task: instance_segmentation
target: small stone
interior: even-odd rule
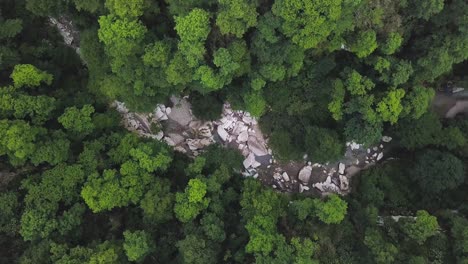
[[[165,111],[168,116],[171,112],[173,110],[169,107],[166,107],[166,110]]]
[[[304,154],[303,157],[304,160],[307,160],[308,156],[308,154]]]
[[[379,149],[377,147],[373,147],[373,151],[377,151]]]
[[[311,166],[312,164],[309,160],[307,163],[308,166]]]
[[[367,153],[370,154],[371,150],[369,149],[367,149]]]
[[[382,152],[380,153],[379,153],[377,157],[377,161],[381,160],[383,157],[383,152]]]
[[[384,148],[382,147],[384,147],[381,143],[379,147],[382,149]]]
[[[275,180],[280,180],[282,176],[280,175],[282,174],[276,173],[275,174],[274,172],[273,177]]]
[[[253,176],[254,179],[258,178],[259,174],[257,173],[254,175]]]
[[[277,187],[276,185],[272,185],[272,186],[275,190]]]
[[[271,168],[271,165],[267,165],[267,168]]]
[[[156,139],[159,140],[161,140],[164,136],[164,135],[163,131],[159,131],[156,135]]]
[[[392,139],[392,137],[387,136],[383,136],[382,139],[382,141],[387,143],[391,141]]]

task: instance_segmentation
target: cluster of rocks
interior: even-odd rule
[[[346,159],[343,160],[334,164],[321,164],[317,163],[313,164],[309,162],[298,172],[298,179],[300,182],[299,191],[308,190],[303,188],[303,186],[309,186],[314,169],[316,173],[313,175],[317,178],[321,178],[326,180],[313,183],[312,186],[324,194],[332,193],[345,194],[350,191],[350,178],[361,170],[370,166],[381,160],[383,157],[384,144],[390,142],[392,138],[384,135],[379,145],[367,149],[363,148],[363,144],[358,144],[354,142],[349,142],[346,144],[347,148]]]
[[[164,141],[175,150],[185,153],[192,156],[197,156],[208,146],[215,142],[212,132],[213,128],[212,122],[203,122],[195,119],[190,110],[190,106],[185,98],[179,98],[173,97],[171,100],[174,106],[170,107],[162,104],[158,104],[152,113],[136,113],[130,112],[124,103],[116,101],[113,104],[117,111],[122,114],[124,126],[129,130],[134,132],[142,136]]]
[[[302,192],[305,190],[309,190],[309,187],[301,184],[299,182],[299,186],[297,180],[289,176],[287,172],[282,170],[280,167],[276,167],[274,171],[275,171],[273,175],[273,181],[272,188],[284,191],[284,190],[288,190],[290,191],[294,189],[297,184],[299,187],[299,191]]]
[[[274,162],[271,149],[268,148],[267,142],[263,136],[258,126],[257,120],[247,112],[232,109],[229,103],[225,103],[223,107],[222,115],[220,119],[213,122],[216,126],[216,133],[221,143],[229,147],[237,148],[245,158],[243,162],[244,170],[243,175],[247,177],[249,176],[258,177],[258,168],[262,166],[267,166]]]

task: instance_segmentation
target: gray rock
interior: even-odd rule
[[[260,156],[268,155],[268,151],[264,145],[260,142],[259,142],[257,138],[252,136],[249,136],[248,141],[247,143],[249,148],[255,155]]]
[[[219,125],[217,128],[217,132],[222,141],[227,141],[229,137],[229,135],[224,128],[224,126],[223,125]]]
[[[170,97],[174,105],[172,108],[168,117],[182,126],[186,126],[191,122],[193,118],[192,114],[190,110],[191,106],[190,105],[187,101],[186,99],[181,99],[174,96]]]
[[[237,141],[240,142],[246,142],[248,140],[249,136],[247,131],[242,131],[237,138]]]
[[[247,157],[243,162],[243,165],[246,169],[252,166],[252,165],[255,161],[255,157],[253,153],[250,153]]]

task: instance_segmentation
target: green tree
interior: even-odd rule
[[[31,157],[36,150],[36,141],[38,136],[43,130],[43,129],[31,126],[27,123],[21,120],[12,121],[6,120],[0,120],[0,134],[3,135],[0,139],[0,156],[7,155],[10,162],[14,165],[18,165],[23,164],[27,159]]]
[[[332,161],[342,156],[344,148],[342,143],[339,138],[337,133],[332,130],[324,128],[317,127],[308,127],[306,130],[305,142],[305,146],[312,160],[319,162],[323,162]]]
[[[397,32],[393,32],[388,35],[386,40],[384,44],[380,46],[380,49],[384,55],[390,55],[396,52],[401,45],[403,40],[402,36],[398,33]]]
[[[232,1],[226,0],[219,0],[219,12],[216,21],[216,23],[220,29],[221,33],[226,34],[232,34],[239,38],[241,38],[248,29],[255,26],[257,22],[256,1],[248,0],[236,0]]]
[[[401,103],[402,98],[404,97],[405,93],[403,89],[397,89],[387,93],[387,96],[383,98],[381,102],[379,102],[376,109],[380,114],[382,121],[388,121],[392,124],[395,124],[397,122],[401,112],[403,111],[403,107]]]
[[[216,252],[211,244],[207,241],[201,237],[196,235],[191,234],[186,236],[183,240],[178,241],[176,245],[180,253],[180,256],[183,262],[189,264],[205,264],[216,263]]]
[[[437,194],[443,191],[453,189],[460,185],[464,180],[465,171],[462,161],[452,154],[447,152],[443,152],[429,149],[425,151],[417,156],[416,163],[412,170],[412,174],[420,187],[425,193],[432,194]]]
[[[124,239],[123,247],[129,261],[143,262],[145,256],[149,254],[153,249],[152,241],[149,235],[144,231],[140,230],[132,232],[132,231],[127,230],[123,233]]]
[[[170,192],[170,182],[164,179],[157,178],[150,188],[148,192],[145,194],[140,203],[140,206],[143,211],[144,220],[148,223],[161,223],[173,219],[173,214],[174,194]]]
[[[376,263],[393,263],[398,253],[398,248],[391,243],[385,241],[380,232],[374,229],[370,229],[368,228],[365,233],[364,243],[370,250],[373,256]]]
[[[320,220],[327,224],[337,224],[341,222],[344,218],[346,214],[347,209],[347,205],[346,201],[342,200],[338,195],[331,195],[324,203],[316,199],[315,209],[315,213]]]
[[[53,79],[52,75],[38,69],[34,66],[30,64],[19,64],[14,67],[13,71],[10,76],[13,80],[14,86],[18,88],[25,87],[37,87],[43,82],[49,85],[51,84]]]
[[[210,16],[208,12],[198,8],[197,8],[190,11],[187,15],[175,17],[175,29],[181,41],[177,44],[180,51],[184,56],[189,66],[194,67],[198,65],[203,58],[206,51],[204,45],[204,43],[207,38],[210,31],[209,20]]]
[[[22,188],[28,191],[24,199],[25,203],[25,209],[21,218],[21,228],[20,232],[25,240],[34,240],[38,238],[46,238],[55,233],[63,235],[71,231],[81,224],[82,215],[85,210],[85,206],[80,203],[79,194],[79,190],[85,178],[85,176],[81,166],[77,165],[68,166],[64,164],[60,164],[55,167],[43,173],[41,178],[37,182],[30,178],[22,181]]]
[[[356,54],[357,58],[364,58],[368,56],[377,49],[378,46],[376,36],[376,32],[372,30],[369,30],[365,31],[360,31],[353,40],[350,46],[351,51]]]
[[[119,0],[106,0],[105,5],[110,11],[112,13],[122,18],[127,18],[129,19],[136,18],[142,15],[144,10],[144,6],[145,0],[135,0],[131,1]]]
[[[266,102],[261,93],[257,92],[252,92],[250,93],[245,95],[244,98],[244,102],[247,110],[251,115],[255,117],[259,117],[263,115],[263,114],[266,110]]]
[[[347,141],[352,141],[359,142],[366,145],[369,145],[374,143],[381,139],[383,130],[381,122],[377,122],[373,124],[359,118],[353,117],[346,122],[344,132]]]
[[[354,70],[350,70],[346,75],[345,86],[347,90],[352,94],[350,95],[364,95],[375,87],[375,84],[368,78],[364,76],[363,76],[356,71]]]
[[[412,10],[415,17],[420,18],[425,20],[429,20],[429,18],[435,14],[439,13],[444,7],[444,1],[442,0],[418,0],[411,3]]]
[[[331,33],[335,29],[337,21],[339,20],[342,12],[341,6],[342,2],[341,0],[336,0],[328,1],[320,0],[312,2],[305,0],[278,0],[273,3],[272,10],[273,14],[282,18],[281,30],[287,37],[291,38],[292,42],[303,48],[307,49],[316,47],[321,42],[325,40]]]
[[[207,192],[207,187],[206,183],[199,179],[191,179],[188,184],[186,188],[184,193],[176,193],[176,203],[174,207],[174,211],[178,219],[182,222],[188,222],[192,220],[203,210],[207,208],[211,200],[205,196]]]
[[[67,108],[63,114],[57,120],[62,124],[64,128],[72,132],[77,134],[86,135],[90,133],[94,130],[94,125],[91,116],[95,111],[93,106],[89,105],[85,105],[80,109],[74,106]]]
[[[403,112],[405,115],[409,115],[414,119],[419,119],[428,109],[430,105],[435,94],[434,90],[429,88],[425,88],[422,86],[415,86],[410,91],[405,97],[403,101]]]
[[[409,221],[405,221],[402,227],[403,231],[412,239],[416,241],[418,244],[422,245],[429,237],[434,236],[439,228],[438,222],[436,217],[431,215],[425,210],[419,210],[416,214],[416,219]]]

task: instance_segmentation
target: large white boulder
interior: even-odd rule
[[[338,170],[339,174],[344,174],[345,170],[345,164],[341,163],[339,163],[339,165]]]
[[[310,166],[304,166],[300,171],[298,177],[303,183],[307,184],[309,182],[311,175],[312,171],[312,167]]]

